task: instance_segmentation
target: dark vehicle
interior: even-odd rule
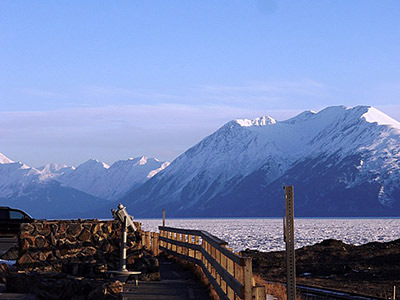
[[[21,210],[8,207],[0,207],[0,236],[7,236],[14,235],[18,234],[21,223],[29,223],[33,221],[33,218],[28,215],[28,214]]]

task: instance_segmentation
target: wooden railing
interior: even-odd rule
[[[255,286],[252,273],[252,260],[248,257],[243,257],[233,252],[228,248],[226,242],[212,235],[205,231],[197,230],[191,230],[159,226],[160,234],[145,232],[142,237],[143,245],[157,255],[160,250],[168,254],[176,257],[196,264],[202,268],[203,272],[218,295],[220,299],[235,300],[239,299],[248,300],[252,299],[261,300],[265,300],[265,290],[264,286]]]
[[[142,231],[142,235],[141,236],[142,240],[142,244],[146,249],[151,251],[152,252],[154,256],[158,256],[160,252],[159,245],[159,233],[152,232],[146,231]]]

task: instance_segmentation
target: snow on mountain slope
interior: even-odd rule
[[[169,162],[162,162],[153,158],[148,158],[144,157],[133,158],[126,160],[121,160],[116,162],[110,166],[96,160],[90,160],[82,164],[72,171],[59,176],[55,179],[60,182],[65,186],[71,187],[97,197],[105,199],[113,200],[117,199],[133,188],[138,186],[168,166]]]
[[[76,168],[62,164],[50,164],[37,168],[33,168],[19,162],[14,162],[0,153],[0,203],[25,209],[36,217],[46,217],[50,218],[61,217],[83,217],[83,213],[89,212],[94,207],[105,207],[109,202],[104,198],[116,199],[128,191],[138,186],[168,166],[169,162],[161,162],[156,159],[143,157],[116,162],[111,167],[96,160],[90,160]]]
[[[122,199],[133,204],[146,215],[153,215],[155,211],[167,206],[172,207],[177,215],[210,213],[211,206],[217,208],[218,201],[227,200],[224,210],[230,210],[229,201],[223,197],[228,195],[240,201],[246,201],[245,197],[248,186],[254,186],[253,190],[259,191],[260,195],[253,194],[255,203],[267,191],[263,189],[285,179],[298,182],[307,182],[307,177],[317,180],[329,172],[332,188],[331,195],[348,190],[353,190],[365,184],[369,186],[380,187],[374,198],[379,205],[388,206],[400,201],[400,176],[399,172],[400,150],[400,124],[373,107],[361,106],[350,108],[338,106],[327,108],[319,112],[306,111],[291,119],[279,122],[268,116],[251,120],[235,120],[228,123],[174,160],[168,168],[147,182],[132,194]],[[320,167],[312,174],[308,174],[295,166],[305,166],[309,168],[316,164]],[[212,215],[227,215],[222,210]],[[307,174],[305,178],[298,177],[302,173]],[[241,200],[234,195],[243,194]],[[312,177],[318,173],[319,177]]]
[[[4,163],[0,164],[0,198],[4,197],[8,197],[16,192],[22,192],[25,187],[33,183],[37,182],[40,175],[39,171],[33,168],[31,168],[19,162],[12,162],[8,163]]]
[[[3,154],[1,152],[0,154],[0,164],[6,164],[14,162],[11,160]]]
[[[60,175],[67,174],[75,170],[75,167],[66,165],[64,164],[50,163],[36,169],[41,172],[40,179],[42,181],[51,179],[59,177]]]

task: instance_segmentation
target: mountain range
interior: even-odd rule
[[[0,201],[11,206],[19,206],[44,217],[74,216],[79,217],[110,217],[109,208],[114,207],[120,202],[127,206],[129,212],[138,217],[160,217],[162,209],[166,209],[168,217],[223,217],[282,216],[284,208],[284,185],[295,185],[295,212],[296,216],[323,217],[337,217],[400,216],[400,123],[373,107],[367,106],[348,107],[334,106],[317,112],[306,111],[286,121],[278,121],[268,115],[251,120],[241,119],[230,121],[176,158],[171,164],[144,157],[119,161],[110,166],[95,160],[89,160],[76,168],[64,165],[51,164],[38,168],[32,168],[20,163],[15,163],[0,153]]]
[[[169,167],[146,182],[133,192],[126,195],[121,201],[135,210],[138,216],[160,216],[160,212],[164,207],[170,216],[221,217],[270,216],[282,216],[284,208],[284,185],[295,185],[295,215],[303,216],[400,216],[400,123],[374,108],[366,106],[359,106],[352,108],[338,106],[327,108],[319,112],[306,111],[288,120],[278,122],[271,117],[266,116],[252,120],[242,119],[231,121],[174,160]]]
[[[22,208],[37,218],[76,217],[94,208],[106,206],[109,201],[118,198],[140,185],[163,169],[168,166],[169,162],[162,162],[154,158],[141,157],[118,161],[110,166],[102,162],[92,159],[76,167],[60,164],[48,164],[38,168],[30,167],[20,162],[15,162],[0,153],[0,204]]]

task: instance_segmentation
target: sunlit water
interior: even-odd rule
[[[274,218],[240,218],[236,219],[230,218],[228,219],[166,219],[166,226],[180,228],[204,230],[228,242],[230,247],[237,251],[243,250],[247,248],[263,251],[275,251],[284,249],[283,234],[283,223],[282,219]],[[368,219],[311,219],[299,218],[295,220],[295,232],[296,248],[314,244],[322,241],[326,239],[339,239],[346,243],[358,245],[373,241],[377,241],[381,242],[394,240],[400,238],[400,218]],[[158,227],[163,223],[160,219],[141,219],[143,229],[150,231],[158,231]]]

